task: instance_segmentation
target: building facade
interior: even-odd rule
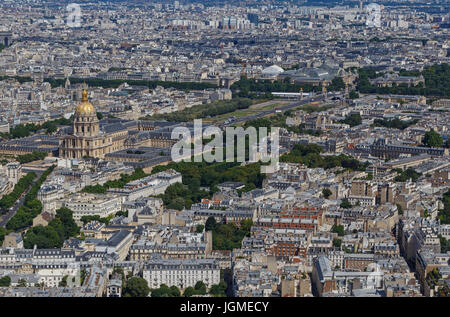
[[[59,156],[63,158],[101,157],[110,152],[112,147],[112,137],[103,134],[100,130],[100,126],[94,106],[88,101],[88,94],[86,90],[83,90],[82,97],[82,101],[76,108],[73,121],[73,131],[71,135],[65,135],[61,137],[59,149]]]
[[[217,284],[220,282],[220,268],[216,261],[211,259],[200,259],[178,260],[168,260],[157,259],[153,260],[150,260],[146,265],[143,272],[143,277],[147,282],[150,288],[159,288],[163,283],[169,287],[174,285],[181,289],[184,289],[188,287],[194,287],[198,281],[203,281],[207,288]]]

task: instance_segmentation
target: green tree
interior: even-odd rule
[[[59,285],[57,286],[62,287],[67,287],[67,281],[68,277],[66,274],[59,283]]]
[[[124,296],[127,297],[145,297],[149,295],[150,289],[146,280],[140,277],[132,277],[127,280],[126,286],[124,290]]]
[[[343,120],[340,122],[350,125],[350,127],[353,127],[361,124],[362,123],[362,119],[360,115],[361,114],[352,114],[348,116]]]
[[[422,142],[423,142],[424,145],[428,147],[442,147],[443,143],[443,141],[442,137],[438,133],[433,130],[429,130],[431,131],[426,132]]]
[[[342,225],[333,225],[331,231],[331,232],[339,234],[337,235],[339,236],[344,236],[345,233],[344,228]]]
[[[225,281],[221,281],[220,283],[216,285],[212,285],[212,286],[209,293],[214,296],[219,297],[225,297],[226,295],[226,291],[227,285]]]
[[[185,201],[184,199],[180,197],[177,197],[171,201],[167,206],[167,208],[172,209],[178,210],[182,211],[185,206]]]
[[[443,224],[450,224],[450,188],[448,191],[444,193],[442,199],[444,206],[445,207],[441,210],[439,210],[439,219],[442,225]]]
[[[85,268],[83,268],[82,270],[81,268],[80,275],[80,285],[84,285],[83,284],[87,275],[87,272]]]
[[[333,246],[337,248],[340,248],[342,243],[342,240],[338,238],[333,238]]]
[[[359,97],[359,93],[354,90],[352,90],[349,94],[349,98],[353,100],[354,99],[358,99]]]
[[[20,287],[27,287],[27,283],[25,279],[19,279],[18,282],[17,286]]]
[[[169,292],[170,297],[180,297],[181,295],[181,294],[180,290],[174,285],[169,288],[170,290],[170,294]]]
[[[179,296],[177,291],[174,289],[169,288],[167,285],[161,283],[160,288],[151,290],[151,297],[172,297],[176,296],[177,297]]]
[[[403,215],[403,209],[401,205],[399,204],[395,205],[397,206],[398,213],[399,215]]]
[[[194,293],[196,293],[194,288],[192,287],[187,287],[184,292],[183,295],[185,297],[190,297],[194,295],[196,294]]]
[[[334,77],[332,81],[328,88],[331,91],[336,91],[343,90],[345,87],[345,83],[342,78],[343,77]]]
[[[69,209],[64,207],[57,210],[55,219],[56,219],[60,220],[64,228],[64,239],[67,239],[71,237],[76,236],[79,232],[80,228],[77,225],[73,219],[73,211]]]
[[[47,155],[47,153],[42,151],[34,151],[30,154],[26,154],[17,156],[17,160],[22,164],[23,164],[39,160],[43,160]]]
[[[439,235],[441,249],[441,253],[448,253],[446,252],[450,251],[450,240],[447,239],[441,235]]]
[[[194,288],[197,294],[204,295],[205,295],[207,290],[206,286],[203,281],[199,281],[195,284]]]
[[[412,168],[409,168],[404,171],[400,169],[398,170],[394,170],[401,174],[398,174],[394,179],[394,181],[399,182],[405,182],[410,179],[415,183],[422,174],[417,172]]]
[[[61,246],[61,239],[57,231],[53,228],[49,226],[45,227],[39,225],[28,230],[25,236],[24,241],[24,247],[28,249],[32,249],[36,245],[39,249],[44,248],[57,248]]]
[[[69,238],[78,235],[79,231],[79,228],[73,219],[71,210],[67,208],[61,208],[56,211],[56,217],[45,227],[41,226],[37,226],[29,229],[25,235],[24,240],[24,244],[25,248],[33,248],[35,244],[39,248],[57,248],[62,247],[64,241]],[[25,222],[23,221],[31,222],[34,216],[22,220],[18,217],[16,221]],[[23,212],[20,209],[16,215]]]
[[[202,233],[205,227],[205,226],[200,224],[196,226],[196,233]],[[1,231],[0,233],[1,235]]]
[[[11,208],[14,204],[19,198],[31,185],[36,176],[35,172],[31,172],[22,177],[14,187],[12,192],[11,193],[7,195],[3,195],[3,196],[0,200],[0,209],[6,209]]]
[[[214,217],[210,216],[212,217],[208,217],[207,222],[206,220],[205,227],[206,231],[209,231],[214,230],[217,225],[217,223]]]
[[[327,199],[332,195],[332,193],[330,189],[326,188],[325,187],[322,191],[323,196]]]
[[[9,287],[11,284],[11,278],[8,276],[4,276],[0,278],[0,287]]]
[[[55,123],[49,123],[48,125],[47,123],[46,132],[48,134],[52,134],[57,131],[57,127]]]
[[[101,194],[105,194],[107,190],[108,189],[103,186],[98,184],[96,185],[89,185],[85,187],[84,187],[82,191],[86,193]]]
[[[403,130],[412,125],[416,124],[419,120],[414,120],[404,121],[397,118],[391,120],[387,119],[375,119],[373,125],[372,123],[372,127],[382,127],[398,129]]]
[[[1,227],[0,228],[0,243],[1,245],[3,241],[6,234],[6,232],[5,228]]]
[[[251,227],[253,226],[253,222],[252,219],[243,219],[240,223],[240,230],[246,232],[246,235],[250,233]]]
[[[342,200],[340,206],[342,208],[348,209],[352,207],[352,204],[347,200],[349,199],[345,198],[343,199]]]

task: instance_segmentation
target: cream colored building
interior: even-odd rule
[[[79,194],[76,194],[72,196],[64,202],[64,207],[71,209],[73,212],[73,218],[79,225],[81,222],[81,218],[84,216],[98,216],[101,218],[105,218],[116,213],[121,210],[122,202],[122,198],[116,195],[108,195],[92,194],[83,193]]]
[[[77,158],[90,157],[103,158],[107,154],[124,148],[124,144],[128,134],[128,130],[121,130],[108,134],[101,131],[99,122],[95,108],[88,100],[88,94],[85,89],[82,94],[82,102],[76,107],[74,117],[72,134],[61,136],[59,144],[59,156],[62,158]]]
[[[20,164],[21,163],[10,163],[6,165],[7,173],[8,180],[14,185],[16,185],[22,176],[22,168]]]

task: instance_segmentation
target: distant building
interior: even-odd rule
[[[84,216],[98,216],[101,218],[105,218],[111,215],[116,213],[121,210],[121,198],[116,195],[100,195],[88,194],[84,193],[82,194],[78,194],[71,197],[64,202],[64,207],[66,207],[73,211],[73,218],[77,223],[81,223],[81,218]]]
[[[65,192],[63,186],[60,184],[55,184],[53,185],[43,185],[38,192],[37,199],[42,202],[44,212],[55,214],[57,209],[62,206],[62,201]]]
[[[22,168],[20,164],[21,163],[10,163],[6,165],[7,171],[7,176],[9,181],[14,185],[16,185],[22,176]]]
[[[0,122],[0,133],[9,133],[10,131],[10,126],[8,122]]]
[[[413,156],[417,155],[426,154],[433,156],[442,156],[448,154],[448,149],[438,148],[419,147],[413,146],[401,145],[387,144],[385,139],[379,139],[373,143],[370,147],[370,155],[381,158],[398,158],[402,154],[409,154]]]
[[[107,287],[106,288],[106,296],[109,297],[121,297],[122,293],[122,280],[120,279],[111,279],[108,283]]]
[[[274,79],[284,72],[284,69],[276,65],[271,65],[273,66],[268,67],[263,70],[261,74],[261,78],[270,79]]]
[[[219,283],[220,281],[220,268],[216,261],[211,259],[200,259],[178,260],[170,260],[152,259],[144,266],[143,277],[147,281],[150,288],[158,288],[163,284],[169,286],[176,286],[181,289],[185,289],[188,287],[194,287],[198,281],[202,281],[206,286],[208,288]]]
[[[114,147],[112,136],[101,133],[99,122],[94,106],[88,101],[88,94],[86,90],[84,90],[82,96],[82,102],[76,107],[73,123],[73,130],[72,134],[61,137],[60,141],[59,156],[63,158],[101,157],[108,153],[112,152]]]
[[[233,182],[229,181],[231,182],[225,182],[217,185],[217,188],[218,186],[219,190],[224,191],[237,190],[241,189],[245,187],[245,184],[241,182]]]
[[[133,234],[126,230],[119,230],[112,235],[108,240],[103,242],[96,245],[95,250],[98,252],[105,252],[109,254],[116,253],[118,256],[119,261],[123,261],[127,256],[131,245],[133,241]]]
[[[40,214],[33,219],[33,227],[41,225],[45,227],[45,225],[46,227],[53,218],[53,215],[47,212],[44,212]]]
[[[10,233],[4,237],[3,246],[5,248],[15,248],[22,249],[23,247],[23,240],[21,234],[17,233]]]

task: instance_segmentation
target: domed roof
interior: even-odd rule
[[[96,114],[96,112],[94,106],[89,102],[88,98],[88,94],[86,90],[83,90],[82,95],[82,100],[80,104],[76,107],[75,114],[82,115],[91,115]]]

